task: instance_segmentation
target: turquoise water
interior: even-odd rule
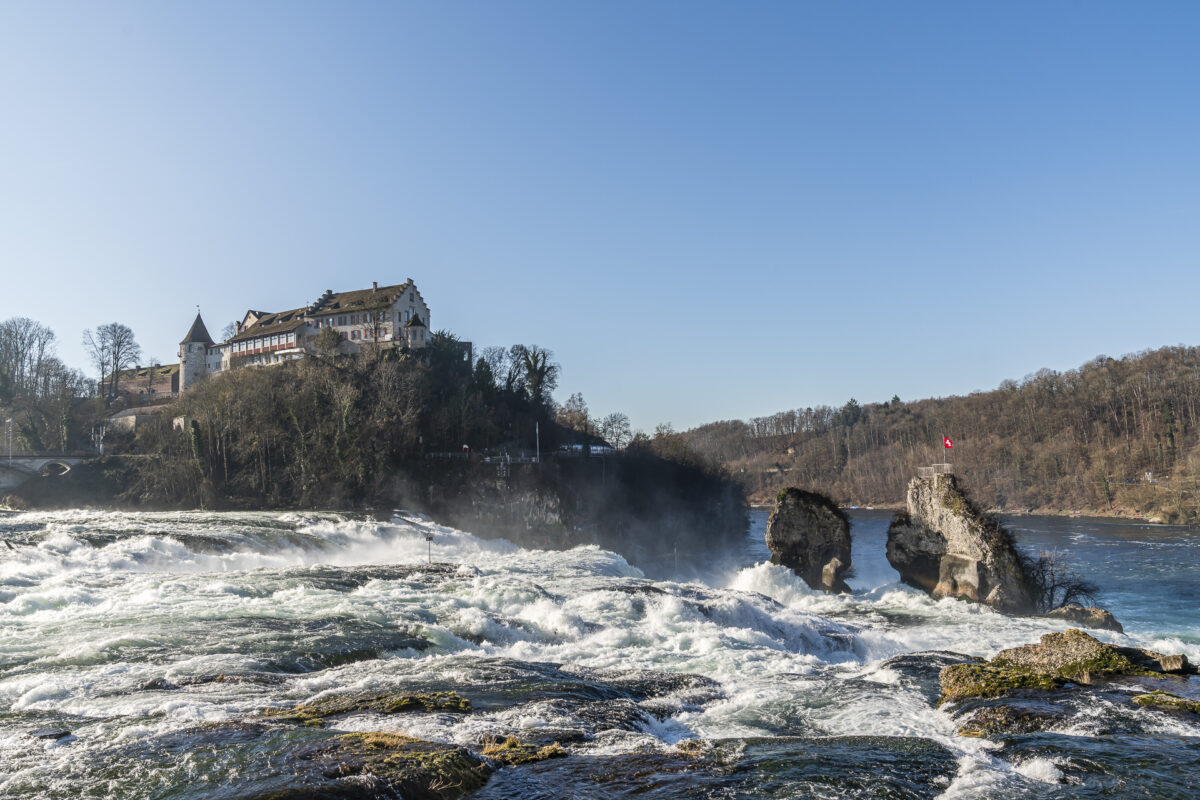
[[[1054,550],[1063,556],[1071,569],[1100,587],[1099,604],[1113,613],[1128,630],[1143,639],[1161,642],[1164,647],[1200,654],[1200,527],[1160,525],[1104,518],[1074,518],[1047,516],[1003,517],[1004,526],[1013,534],[1019,548],[1032,555]],[[851,510],[852,557],[857,576],[848,583],[857,591],[866,591],[898,581],[899,576],[886,560],[886,533],[893,511]],[[751,533],[740,559],[744,566],[770,558],[763,538],[768,514],[764,510],[751,511]]]

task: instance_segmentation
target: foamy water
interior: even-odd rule
[[[476,705],[477,713],[349,717],[334,724],[342,730],[388,730],[476,749],[485,735],[571,737],[574,763],[673,750],[681,740],[742,741],[742,759],[764,744],[845,742],[844,749],[918,740],[930,743],[929,777],[885,795],[866,788],[828,796],[1004,797],[1043,792],[1094,794],[1113,784],[1080,765],[1100,753],[1122,752],[1107,732],[1116,714],[1140,714],[1138,736],[1172,752],[1195,753],[1199,727],[1189,719],[1121,708],[1104,700],[1051,743],[1008,743],[957,736],[958,722],[932,702],[928,684],[888,659],[915,652],[946,651],[985,657],[1063,627],[950,600],[935,601],[897,582],[882,553],[886,516],[856,515],[854,595],[816,594],[788,570],[765,562],[760,514],[744,549],[725,562],[703,564],[706,581],[650,580],[619,555],[592,546],[551,553],[478,538],[405,513],[383,522],[334,514],[210,513],[137,514],[75,511],[13,515],[0,520],[0,529],[16,549],[0,551],[0,797],[146,797],[237,796],[249,756],[201,756],[199,747],[162,759],[163,742],[198,725],[249,719],[260,711],[345,691],[460,689]],[[648,699],[604,699],[616,724],[590,719],[586,706],[562,700],[538,682],[582,680],[591,690],[649,672],[698,674],[712,683],[670,690]],[[1128,626],[1126,635],[1098,633],[1102,639],[1200,656],[1200,624],[1193,618]],[[797,778],[769,796],[798,797],[823,793]],[[1112,543],[1085,531],[1072,547],[1104,554]],[[29,731],[47,726],[71,730],[72,736],[56,741],[31,739]],[[755,796],[697,781],[693,796]],[[498,696],[496,686],[534,686]]]

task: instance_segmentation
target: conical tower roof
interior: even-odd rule
[[[213,344],[213,340],[209,334],[199,312],[196,317],[184,340],[181,341],[181,345],[194,343]]]

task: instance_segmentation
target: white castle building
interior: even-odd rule
[[[429,342],[430,310],[411,278],[402,284],[382,287],[375,283],[368,289],[337,293],[328,290],[314,303],[306,307],[276,313],[248,310],[240,322],[235,323],[235,334],[225,342],[214,343],[199,313],[180,346],[179,392],[185,391],[205,376],[244,366],[262,366],[299,358],[315,351],[315,343],[323,328],[330,328],[338,334],[337,352],[345,354],[357,352],[365,346],[422,348]]]

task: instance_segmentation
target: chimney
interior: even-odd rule
[[[378,287],[378,285],[377,281],[373,281],[372,284],[372,292],[373,292],[377,291]]]

